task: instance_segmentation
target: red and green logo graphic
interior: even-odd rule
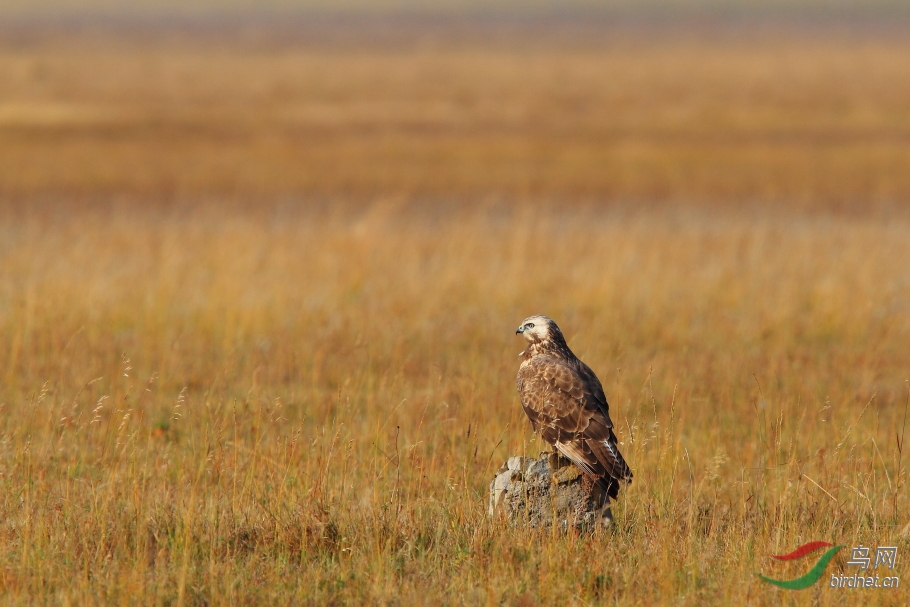
[[[814,584],[819,580],[828,564],[839,550],[845,546],[841,545],[834,546],[831,542],[815,541],[803,545],[792,552],[782,555],[771,555],[775,559],[783,561],[792,561],[803,557],[820,548],[830,547],[806,574],[791,580],[779,580],[770,578],[760,574],[756,574],[760,578],[769,583],[782,588],[796,590],[804,589]]]

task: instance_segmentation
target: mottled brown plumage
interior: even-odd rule
[[[572,353],[556,323],[545,316],[532,316],[523,321],[516,333],[522,334],[529,343],[528,348],[521,354],[523,358],[516,381],[522,406],[536,432],[557,451],[577,465],[584,473],[596,478],[610,497],[616,498],[621,481],[630,482],[633,475],[619,451],[608,409],[608,404],[600,382],[592,370]]]

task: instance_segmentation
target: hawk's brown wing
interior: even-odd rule
[[[553,356],[541,355],[533,358],[520,368],[517,381],[521,403],[533,426],[540,436],[588,474],[619,480],[632,479],[632,474],[618,449],[602,386],[590,368],[576,359],[574,364]],[[610,491],[615,497],[616,484],[607,482]]]

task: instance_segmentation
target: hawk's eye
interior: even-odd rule
[[[527,323],[526,327],[529,328],[533,328],[535,326],[534,323]]]

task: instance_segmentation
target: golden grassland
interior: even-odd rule
[[[721,202],[771,201],[808,208],[888,206],[910,198],[910,66],[906,30],[829,35],[814,31],[689,33],[568,30],[557,36],[535,31],[536,44],[515,32],[488,31],[480,40],[433,30],[423,36],[406,28],[384,38],[373,31],[374,43],[357,43],[359,33],[282,36],[256,30],[227,40],[210,32],[165,35],[62,32],[55,35],[8,33],[0,47],[0,187],[7,197],[128,195],[152,198],[315,195],[365,199],[391,194],[434,198],[497,197],[516,199]]]
[[[812,539],[901,547],[900,574],[906,572],[907,462],[898,446],[907,409],[910,323],[910,222],[808,218],[794,220],[686,215],[477,211],[422,216],[377,207],[353,217],[149,211],[24,214],[2,225],[2,453],[2,592],[9,602],[164,604],[282,603],[651,604],[655,602],[765,604],[902,604],[907,592],[835,591],[824,586],[789,595],[760,582],[752,572],[795,578],[807,565],[780,566],[768,558]],[[486,483],[507,455],[542,451],[518,405],[513,382],[520,346],[513,329],[524,316],[543,310],[560,321],[577,353],[593,366],[606,386],[622,447],[637,475],[615,507],[616,526],[595,537],[540,534],[501,527],[486,517]],[[851,573],[844,557],[830,570]]]
[[[815,539],[846,544],[826,573],[847,573],[850,546],[899,546],[897,574],[906,585],[909,511],[904,436],[910,392],[910,218],[899,208],[910,191],[905,144],[908,63],[893,40],[782,40],[596,47],[589,51],[446,45],[401,50],[264,46],[258,51],[211,41],[148,48],[149,42],[9,44],[0,54],[0,524],[0,594],[6,604],[217,605],[221,604],[790,605],[907,604],[908,590],[835,590],[823,581],[803,592],[777,590],[754,576],[797,577],[811,562],[775,563],[770,557]],[[591,535],[511,529],[486,516],[487,484],[506,456],[543,451],[518,404],[513,381],[522,346],[513,329],[533,312],[555,317],[576,353],[600,375],[634,479],[614,508],[615,525]]]

